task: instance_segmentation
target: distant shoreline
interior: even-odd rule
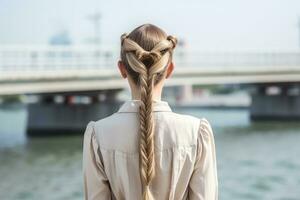
[[[178,109],[220,109],[233,110],[237,109],[240,110],[244,110],[249,109],[249,106],[234,106],[218,105],[182,105],[174,104],[170,104],[170,106],[175,108]]]
[[[223,105],[203,105],[191,104],[193,105],[185,104],[186,105],[178,104],[173,104],[169,103],[170,107],[177,109],[210,109],[214,110],[217,109],[236,110],[236,109],[240,110],[244,110],[249,109],[249,106],[243,106],[239,105],[235,106],[229,105],[231,106]],[[26,104],[21,102],[14,102],[12,103],[0,103],[0,109],[3,110],[8,110],[13,109],[13,110],[25,108],[26,106]]]

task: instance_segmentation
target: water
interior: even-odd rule
[[[180,113],[188,113],[200,117],[204,116],[211,122],[214,132],[216,141],[220,200],[300,200],[300,161],[299,157],[300,149],[300,124],[291,122],[261,123],[251,123],[248,119],[248,114],[246,110],[173,109]],[[26,112],[23,108],[14,110],[0,110],[0,200],[15,200],[19,199],[34,200],[83,199],[81,164],[82,152],[82,136],[60,136],[40,138],[25,138],[24,133],[26,122]]]

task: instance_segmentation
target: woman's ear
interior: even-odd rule
[[[118,67],[121,75],[125,80],[127,77],[127,72],[124,64],[120,59],[118,62]]]
[[[167,70],[166,79],[170,77],[174,69],[174,65],[173,62],[169,62],[171,63],[169,64]]]

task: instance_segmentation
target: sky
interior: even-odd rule
[[[96,12],[101,12],[100,30],[101,42],[105,45],[118,46],[121,34],[130,31],[140,24],[151,23],[160,27],[168,33],[177,37],[186,44],[186,48],[205,51],[300,51],[300,0],[294,0],[184,0],[150,0],[128,0],[124,1],[116,0],[104,1],[100,0],[0,0],[0,45],[21,44],[47,44],[52,36],[62,31],[68,31],[73,44],[86,44],[87,40],[93,36],[94,31],[92,23],[88,20],[88,16]]]

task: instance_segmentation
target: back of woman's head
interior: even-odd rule
[[[152,111],[152,91],[154,86],[164,78],[165,71],[172,60],[173,49],[174,49],[177,43],[177,39],[175,37],[168,35],[158,27],[151,24],[145,24],[138,27],[129,34],[123,34],[121,37],[121,60],[125,67],[128,74],[136,86],[138,86],[140,90],[141,102],[139,109],[140,133],[140,172],[143,185],[143,200],[149,200],[153,198],[149,189],[151,182],[155,174],[154,134],[154,123]]]

